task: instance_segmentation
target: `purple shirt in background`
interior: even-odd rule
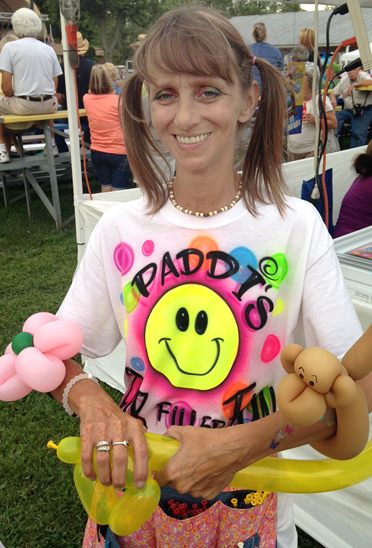
[[[333,238],[337,238],[344,235],[367,227],[372,225],[372,176],[366,177],[360,175],[355,180],[346,194],[343,199],[339,216],[333,234]]]

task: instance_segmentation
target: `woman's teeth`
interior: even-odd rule
[[[182,144],[194,144],[205,140],[210,134],[211,133],[206,133],[206,134],[194,137],[186,137],[178,135],[176,135],[176,140]]]

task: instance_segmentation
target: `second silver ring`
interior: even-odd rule
[[[129,442],[128,440],[124,440],[120,442],[114,442],[113,441],[112,446],[117,445],[125,445],[123,446],[127,447],[129,446]]]

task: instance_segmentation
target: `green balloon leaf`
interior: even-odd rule
[[[18,355],[24,349],[29,347],[33,347],[33,336],[31,333],[25,332],[21,332],[14,337],[12,343],[12,349],[14,353]]]

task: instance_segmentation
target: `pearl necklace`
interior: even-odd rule
[[[183,213],[190,215],[201,217],[210,217],[218,214],[232,208],[241,198],[242,194],[242,182],[240,181],[237,193],[236,194],[230,204],[221,208],[207,213],[197,212],[188,209],[184,209],[183,207],[179,205],[175,199],[173,188],[173,184],[175,177],[170,181],[168,183],[168,191],[170,200],[172,204],[175,208]]]

